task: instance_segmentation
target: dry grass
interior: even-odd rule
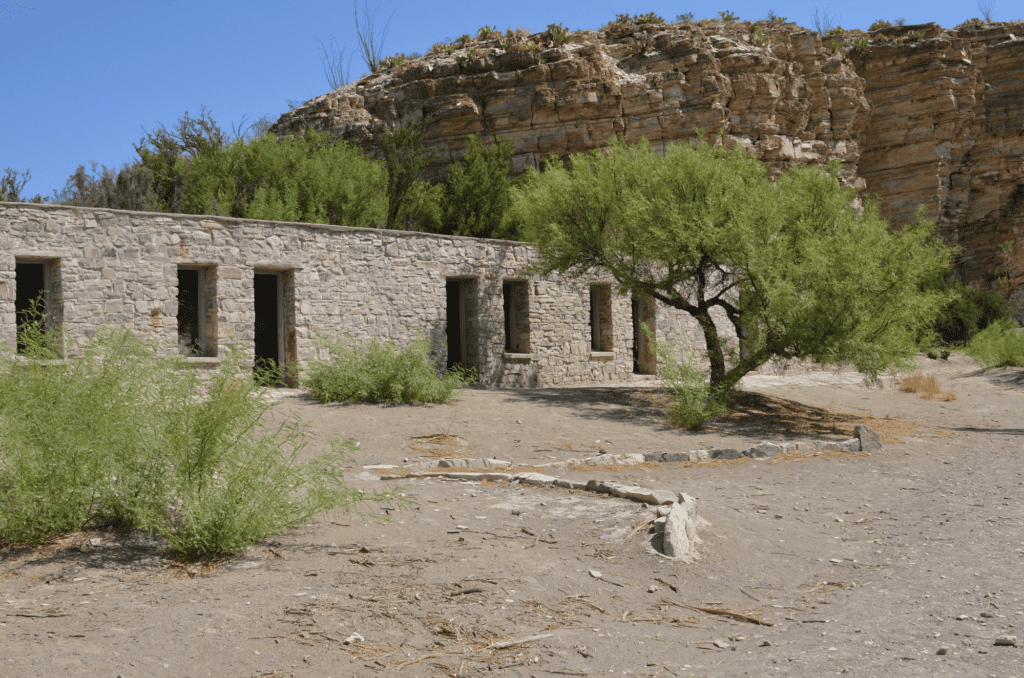
[[[926,399],[948,402],[956,401],[956,395],[950,391],[942,391],[940,383],[936,377],[923,375],[920,370],[898,382],[902,392],[917,393]]]

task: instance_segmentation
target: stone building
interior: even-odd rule
[[[624,383],[657,369],[642,323],[651,328],[655,340],[682,341],[704,346],[695,322],[685,314],[648,299],[634,299],[617,293],[611,279],[597,275],[575,281],[530,272],[537,255],[533,247],[517,242],[384,230],[199,216],[0,202],[0,345],[15,351],[17,328],[32,300],[41,297],[47,322],[68,332],[68,353],[103,324],[125,326],[156,334],[168,352],[179,351],[198,367],[213,368],[231,345],[241,350],[248,361],[276,361],[292,376],[304,361],[323,356],[315,340],[319,337],[382,337],[404,345],[420,331],[430,338],[439,371],[456,363],[477,369],[483,385],[518,387]]]

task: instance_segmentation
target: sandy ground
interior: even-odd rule
[[[410,505],[365,509],[387,523],[342,514],[261,543],[236,559],[190,567],[165,558],[163,545],[143,534],[88,533],[36,548],[0,549],[0,676],[468,676],[629,675],[642,676],[1024,676],[1024,369],[981,370],[966,358],[920,361],[957,399],[943,403],[900,391],[892,378],[867,388],[855,373],[830,371],[747,377],[737,412],[697,434],[666,427],[656,390],[635,387],[544,390],[468,390],[460,401],[438,406],[319,405],[297,391],[279,391],[275,417],[293,413],[310,423],[318,442],[352,436],[362,443],[349,480],[363,489],[395,488]],[[467,440],[459,455],[505,459],[526,466],[600,454],[749,446],[756,442],[849,437],[856,422],[867,421],[892,441],[880,452],[730,462],[653,464],[553,472],[563,477],[609,479],[692,494],[709,525],[701,530],[700,559],[688,565],[656,554],[645,526],[652,512],[641,504],[586,492],[437,478],[384,481],[362,467],[438,456],[422,436],[443,433]],[[1018,647],[995,646],[996,638],[1016,635]]]

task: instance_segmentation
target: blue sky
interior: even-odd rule
[[[21,0],[0,2],[0,169],[31,170],[32,177],[22,194],[51,196],[81,164],[90,167],[91,160],[115,169],[136,158],[133,143],[162,124],[170,128],[186,111],[196,116],[204,104],[225,132],[245,118],[247,124],[267,114],[273,121],[288,110],[287,101],[303,102],[330,90],[323,70],[321,41],[330,51],[332,37],[351,54],[350,79],[356,79],[367,70],[358,55],[352,1],[291,0],[287,2],[207,0]],[[693,12],[698,19],[729,9],[743,19],[763,19],[770,10],[804,26],[812,26],[815,9],[844,27],[865,29],[875,20],[905,18],[908,24],[933,21],[948,28],[980,14],[975,0],[905,0],[727,0],[693,3],[627,0],[585,2],[520,0],[514,2],[365,0],[379,28],[390,22],[384,45],[385,54],[426,52],[433,43],[476,32],[480,26],[523,27],[536,32],[557,21],[571,30],[600,27],[621,12],[642,13],[653,11],[669,20],[683,12]],[[994,20],[1017,20],[1024,14],[1018,0],[989,0]]]

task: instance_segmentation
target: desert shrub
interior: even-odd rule
[[[236,552],[269,535],[279,533],[318,515],[382,496],[365,496],[345,485],[342,470],[352,443],[338,444],[302,465],[296,458],[307,442],[299,421],[290,418],[275,429],[264,428],[262,417],[272,405],[232,353],[207,389],[179,357],[159,357],[157,345],[142,340],[126,329],[103,328],[82,347],[80,358],[59,359],[59,333],[43,331],[38,321],[24,324],[20,337],[24,356],[3,356],[0,362],[0,541],[40,543],[49,536],[105,524],[158,532],[182,558],[201,558]]]
[[[650,341],[658,364],[658,373],[669,388],[670,398],[667,413],[669,420],[676,425],[693,430],[700,430],[706,421],[728,412],[728,407],[722,398],[715,398],[707,376],[698,363],[698,353],[693,349],[689,349],[680,344],[672,344]]]
[[[991,290],[976,290],[955,280],[948,280],[947,285],[957,295],[941,311],[933,327],[939,341],[946,345],[963,345],[969,342],[976,334],[989,326],[994,322],[1011,316],[1011,311],[1005,297],[998,292]]]
[[[735,22],[739,20],[739,17],[731,11],[725,10],[727,11],[721,11],[718,13],[721,20],[727,23]]]
[[[501,35],[501,33],[496,26],[490,27],[486,25],[477,30],[478,40],[489,40]]]
[[[694,22],[694,12],[687,12],[676,16],[675,20],[677,23],[681,23],[690,24]]]
[[[770,27],[780,27],[786,23],[786,17],[780,16],[776,14],[773,10],[769,10],[766,20]]]
[[[405,53],[400,53],[384,58],[380,63],[379,70],[384,70],[392,68],[403,63],[407,60]]]
[[[644,14],[633,14],[633,22],[638,25],[645,24],[665,24],[665,19],[653,12],[649,12]]]
[[[555,46],[559,46],[571,41],[572,37],[566,27],[560,23],[554,23],[548,25],[544,35],[547,40]]]
[[[996,321],[973,337],[966,348],[966,353],[980,361],[987,367],[996,367],[1009,366],[1024,367],[1024,334],[1016,322],[1008,318],[1004,318]]]
[[[879,30],[885,28],[891,27],[892,25],[889,21],[881,19],[875,21],[870,25],[869,30],[872,31]]]
[[[304,384],[310,388],[311,396],[323,402],[368,402],[381,403],[422,402],[443,403],[453,398],[457,390],[476,377],[472,370],[468,372],[457,366],[439,378],[435,366],[429,359],[430,341],[421,333],[403,350],[396,343],[379,339],[357,340],[348,335],[342,340],[321,339],[320,343],[332,356],[329,361],[315,361],[310,364]]]
[[[510,142],[497,140],[486,150],[476,134],[468,136],[467,151],[460,161],[450,166],[444,201],[444,232],[458,235],[480,237],[508,237],[508,216],[512,203],[512,184],[507,177],[511,171],[510,159],[512,155]]]
[[[956,395],[951,391],[942,391],[940,383],[936,377],[928,375],[923,375],[919,370],[899,382],[900,390],[909,393],[916,393],[925,399],[949,402],[956,400]]]

